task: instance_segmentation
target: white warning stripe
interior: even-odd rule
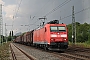
[[[51,37],[57,37],[57,35],[53,34],[51,34]]]
[[[66,36],[68,35],[65,34],[61,35],[61,37],[68,37]]]

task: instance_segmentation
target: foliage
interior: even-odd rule
[[[6,43],[2,44],[4,45],[0,45],[0,60],[10,60],[9,56],[10,58],[9,50],[9,46],[10,42]]]
[[[12,37],[10,36],[8,36],[8,41],[11,41]]]
[[[1,43],[6,41],[4,36],[2,34],[1,36],[1,40],[0,38],[1,42]]]
[[[90,40],[90,24],[85,23],[83,24],[78,23],[80,22],[76,22],[76,39],[77,37],[76,41],[79,42],[86,42]],[[72,40],[72,24],[68,24],[70,25],[67,25],[68,29],[68,35],[70,36],[68,36],[70,43]]]
[[[76,43],[74,46],[87,48],[90,48],[90,41],[88,45],[87,42],[83,42],[85,43]],[[73,46],[73,44],[71,43],[68,44],[71,46]]]
[[[7,39],[9,40],[7,41],[11,41],[12,39],[12,38],[11,34],[12,36],[11,32],[11,30],[9,34],[9,35]]]
[[[12,32],[12,37],[13,35],[13,30]]]

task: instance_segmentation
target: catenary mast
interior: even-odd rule
[[[0,4],[0,45],[2,41],[3,43],[3,24],[2,13],[2,4]]]

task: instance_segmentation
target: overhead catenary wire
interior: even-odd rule
[[[20,7],[22,2],[22,0],[20,0],[20,4],[19,2],[18,6],[15,16],[16,17]]]
[[[22,2],[22,0],[20,0],[20,4],[19,2],[18,7],[15,8],[15,15],[13,15],[12,27],[12,30],[13,32],[14,20],[16,17],[19,10],[20,6]],[[13,11],[14,11],[14,10],[13,9]],[[13,37],[12,38],[13,40]]]
[[[47,16],[57,10],[65,5],[71,1],[72,0],[67,0],[65,1],[61,4],[48,13],[44,16]],[[18,9],[17,7],[16,13],[14,17],[16,17],[19,10],[20,6],[22,2],[22,0],[20,0],[20,3],[18,5]],[[35,21],[32,25],[36,24],[37,22],[38,20],[37,18],[37,21]],[[32,21],[35,17],[35,16],[31,19]],[[44,7],[46,5],[45,3]],[[41,10],[43,8],[42,6]],[[12,22],[12,24],[13,24],[13,23]]]
[[[18,12],[21,4],[22,2],[22,0],[20,0],[20,4],[19,2],[18,7],[15,8],[15,15],[13,15],[13,19],[12,26],[14,22],[14,18],[16,18]],[[14,10],[13,9],[13,11],[14,11]]]
[[[51,2],[49,3],[50,0],[47,1],[47,3],[43,4],[43,6],[37,12],[35,15],[41,12],[41,10],[43,10],[43,8],[45,8],[46,5],[48,5],[48,3],[49,3],[49,6]],[[54,3],[56,0],[53,0]],[[52,1],[52,0],[51,0]]]
[[[67,0],[65,1],[61,4],[49,12],[45,15],[43,16],[47,16],[51,14],[65,5],[71,1],[72,0]],[[75,13],[76,14],[80,13],[88,9],[90,9],[90,6],[89,8],[83,9]],[[61,20],[67,18],[73,15],[69,15],[67,16],[66,16],[62,18],[59,19]],[[36,20],[32,25],[36,24],[38,21],[38,19],[36,19]],[[32,20],[36,17],[34,17],[30,20]],[[18,10],[19,10],[20,7],[18,7]],[[23,0],[21,0],[21,1],[22,1]],[[20,2],[20,4],[21,4],[21,3]],[[20,6],[20,5],[19,4],[19,6]],[[16,13],[16,15],[17,15],[17,14]],[[18,12],[18,11],[17,11],[17,12]]]
[[[89,9],[90,9],[90,7],[86,7],[88,8],[85,8],[77,12],[74,13],[77,14],[78,14]],[[62,20],[71,16],[73,15],[69,15],[60,19],[61,20]],[[38,22],[38,18],[34,23],[30,24],[32,25],[36,24]]]
[[[56,7],[45,15],[43,16],[47,16],[54,12],[65,5],[71,1],[73,0],[66,0],[58,6]]]
[[[90,9],[90,7],[88,7],[86,8],[81,10],[75,13],[75,15],[87,10]],[[69,15],[60,19],[61,20],[62,20],[71,16],[73,15]]]
[[[85,11],[90,9],[90,7],[86,7],[88,8],[85,8],[77,12],[75,12],[75,15]],[[73,15],[70,15],[66,16],[60,19],[61,20],[62,20],[66,18],[71,17]],[[34,22],[35,24],[38,20],[35,22]]]
[[[39,11],[40,13],[42,9],[46,7],[45,6],[49,3],[50,0],[48,0],[46,5],[46,2],[38,11],[35,15],[39,13]],[[32,19],[31,19],[31,15],[30,14],[30,19],[33,20],[36,16],[33,16]],[[36,23],[38,20],[39,19],[36,19],[37,21],[33,22]],[[55,0],[52,1],[55,2]],[[32,26],[33,25],[35,24],[32,24]]]
[[[49,15],[55,11],[62,7],[71,1],[73,0],[66,0],[58,6],[56,7],[45,15],[43,16],[45,17]],[[37,18],[37,21],[34,22],[33,25],[36,23],[37,23],[38,20]]]

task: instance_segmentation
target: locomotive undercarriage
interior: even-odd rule
[[[48,47],[49,50],[61,50],[62,51],[68,48],[68,43],[66,42],[51,42],[49,46]]]

